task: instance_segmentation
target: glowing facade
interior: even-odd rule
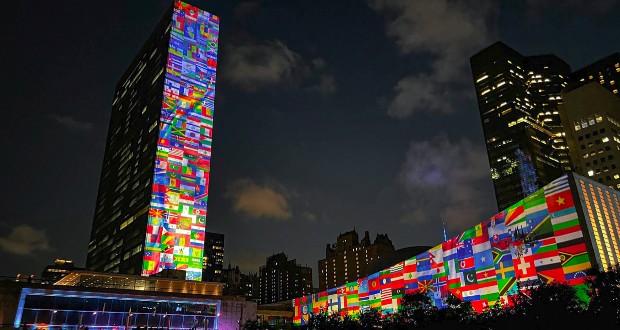
[[[449,293],[463,300],[470,301],[477,311],[498,303],[511,304],[511,296],[518,293],[519,288],[554,281],[568,282],[572,285],[583,284],[587,270],[593,267],[605,269],[619,260],[620,227],[617,220],[620,216],[620,193],[608,187],[578,175],[571,173],[555,180],[536,192],[483,222],[444,242],[422,253],[369,276],[322,292],[293,300],[295,314],[294,321],[298,324],[305,324],[309,319],[310,314],[324,311],[354,316],[371,308],[379,309],[384,315],[398,311],[403,294],[419,291],[428,294],[436,307],[443,308]]]
[[[219,24],[219,17],[179,1],[175,2],[151,35],[119,81],[114,98],[94,220],[88,249],[87,270],[142,275],[153,275],[165,269],[184,270],[188,280],[201,280],[202,271],[210,166]]]
[[[146,235],[142,275],[153,275],[165,269],[185,270],[188,280],[200,280],[202,276],[202,262],[204,247],[211,151],[219,22],[218,17],[184,3],[176,1],[171,26],[168,57],[164,83],[163,103],[161,111],[152,191]]]

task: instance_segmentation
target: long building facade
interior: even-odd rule
[[[298,324],[307,324],[310,314],[324,312],[355,316],[364,311],[373,308],[385,315],[398,311],[403,295],[417,291],[428,294],[433,304],[439,308],[445,307],[448,293],[469,302],[478,311],[496,304],[509,304],[512,296],[529,286],[555,281],[567,282],[572,285],[584,284],[587,269],[594,268],[605,270],[620,262],[620,192],[586,177],[571,172],[558,178],[537,191],[499,213],[426,251],[376,273],[318,293],[297,298],[292,301],[295,313],[294,322]]]
[[[86,265],[89,270],[130,274],[153,275],[165,269],[184,270],[188,280],[201,280],[202,271],[210,166],[219,24],[219,17],[180,1],[175,1],[118,83],[114,99]]]

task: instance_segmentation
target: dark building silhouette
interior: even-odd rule
[[[615,53],[575,71],[572,75],[573,84],[579,86],[587,84],[591,82],[595,82],[606,88],[610,92],[617,96],[620,96],[619,92],[620,88],[619,84],[620,82],[620,53]]]
[[[530,56],[524,56],[500,41],[471,57],[470,61],[491,171],[491,175],[494,185],[498,210],[504,209],[536,191],[566,171],[578,171],[571,157],[566,137],[566,130],[560,114],[560,107],[563,103],[562,94],[564,90],[581,86],[590,81],[595,81],[608,89],[612,93],[618,94],[616,82],[620,74],[620,55],[616,53],[581,69],[573,73],[567,63],[553,54]]]
[[[56,282],[61,279],[68,274],[74,271],[81,270],[85,268],[76,267],[72,260],[56,259],[54,264],[46,266],[43,271],[41,275],[43,282],[52,284]]]
[[[224,234],[209,232],[205,232],[205,241],[203,263],[203,281],[216,282],[221,282],[224,278],[222,273],[224,261]]]
[[[224,295],[239,296],[243,296],[247,300],[259,302],[259,278],[257,273],[253,273],[245,274],[241,272],[238,266],[233,266],[229,263],[228,267],[222,270],[222,280],[225,285],[223,293]]]
[[[283,253],[279,253],[271,256],[266,259],[266,264],[260,267],[259,272],[259,295],[260,299],[259,304],[269,304],[291,299],[301,296],[311,294],[313,289],[312,282],[312,268],[298,264],[295,259],[289,260],[287,255]]]
[[[374,242],[371,242],[368,230],[360,242],[357,232],[354,230],[339,235],[335,244],[327,244],[326,251],[326,258],[318,261],[319,277],[319,290],[323,290],[345,284],[358,278],[364,275],[368,264],[374,260],[390,254],[395,251],[393,244],[386,234],[377,234]]]
[[[188,280],[201,280],[202,270],[211,147],[211,134],[213,119],[215,75],[219,25],[219,18],[195,7],[177,0],[166,13],[120,79],[115,89],[102,169],[87,257],[86,268],[93,271],[131,274],[154,275],[166,269],[183,270]]]

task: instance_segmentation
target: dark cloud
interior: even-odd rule
[[[258,12],[260,5],[258,1],[246,1],[240,3],[234,7],[233,12],[234,17],[236,21],[242,22],[254,16]]]
[[[337,88],[336,87],[334,77],[329,75],[321,75],[318,84],[314,86],[314,89],[324,94],[329,94],[335,92]]]
[[[260,186],[249,180],[239,180],[230,186],[227,195],[233,202],[234,211],[254,219],[259,219],[264,218],[276,220],[289,220],[292,216],[291,209],[289,203],[289,196],[281,187],[271,186]]]
[[[494,40],[497,33],[494,18],[497,13],[497,5],[492,1],[469,1],[439,0],[435,1],[385,0],[369,0],[370,7],[386,15],[386,34],[394,40],[403,54],[420,54],[432,56],[428,70],[415,73],[400,80],[394,90],[394,95],[388,107],[388,115],[399,118],[407,117],[415,112],[426,111],[442,113],[449,113],[454,111],[453,103],[468,94],[454,94],[455,84],[464,85],[469,83],[469,57]]]
[[[53,114],[49,117],[58,124],[63,126],[72,130],[81,131],[91,131],[94,127],[92,123],[79,121],[72,117],[67,115],[62,116]]]
[[[20,225],[13,228],[8,236],[0,238],[0,249],[6,252],[17,255],[31,255],[36,251],[40,252],[53,250],[52,249],[49,244],[47,234],[42,230],[36,229],[27,225]]]
[[[279,40],[272,40],[268,41],[261,41],[245,42],[241,44],[233,44],[231,48],[228,52],[228,56],[225,67],[221,70],[226,73],[226,79],[235,86],[248,91],[255,91],[269,86],[280,85],[299,82],[307,75],[308,69],[301,55],[289,49],[285,43]]]
[[[489,180],[489,167],[486,155],[486,150],[481,146],[476,145],[466,139],[451,141],[445,136],[437,136],[430,140],[412,143],[400,172],[399,181],[410,197],[406,207],[407,212],[400,222],[415,224],[422,224],[442,220],[454,228],[463,229],[479,222],[483,219],[492,215],[489,211],[489,205],[493,200],[493,196],[488,196],[488,190],[482,188],[484,182]]]

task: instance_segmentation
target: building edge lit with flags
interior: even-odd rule
[[[176,0],[119,81],[114,100],[87,260],[87,270],[150,276],[167,269],[184,271],[187,280],[201,280],[204,248],[210,167],[219,22],[218,17],[198,8]]]
[[[575,285],[583,284],[586,278],[586,271],[591,268],[606,270],[620,262],[620,192],[602,184],[570,171],[505,210],[424,252],[376,273],[341,286],[292,300],[294,311],[294,322],[299,325],[307,324],[310,315],[323,312],[354,316],[372,308],[380,310],[385,315],[399,311],[403,295],[417,291],[428,294],[436,307],[443,308],[449,293],[463,300],[471,302],[473,308],[479,311],[498,303],[512,304],[511,296],[517,294],[519,289],[542,283],[560,281]]]

